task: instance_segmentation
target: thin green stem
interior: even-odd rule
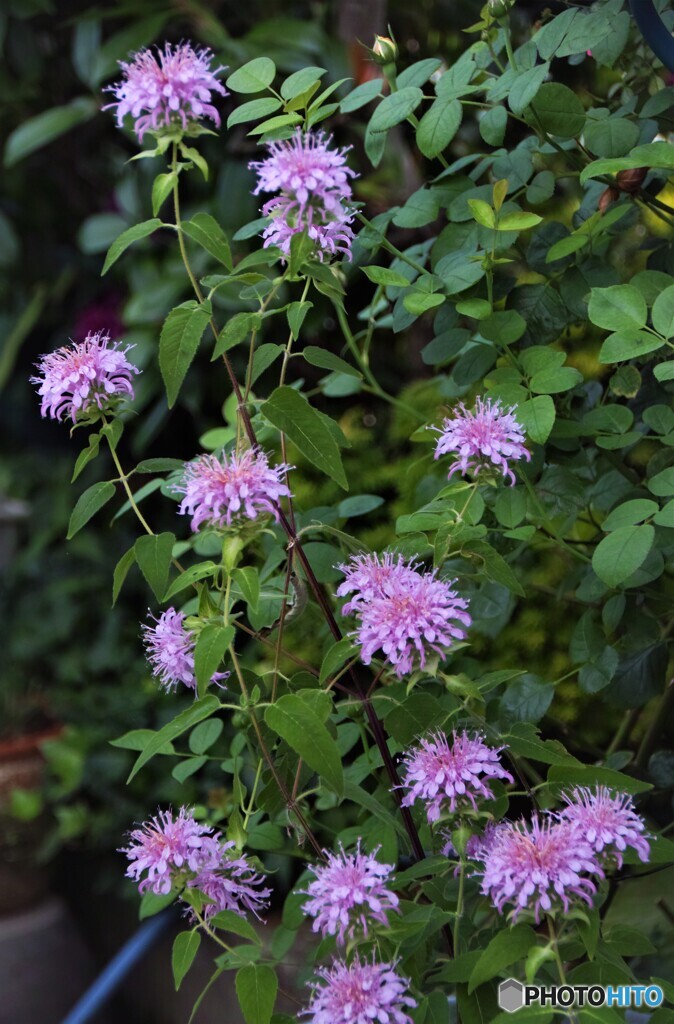
[[[127,495],[130,505],[142,526],[149,535],[155,535],[142,514],[135,500],[129,484],[127,475],[125,474],[110,438],[106,436],[113,461],[117,471],[121,482]],[[107,427],[107,422],[103,416],[103,422]]]
[[[465,866],[465,858],[461,853],[459,868],[459,883],[454,931],[454,948],[455,956],[459,956],[461,952],[461,928],[464,906]]]

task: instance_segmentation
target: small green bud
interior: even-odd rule
[[[487,11],[490,16],[495,19],[500,19],[506,17],[514,5],[515,0],[488,0],[487,7]]]
[[[386,36],[382,36],[376,35],[372,51],[373,60],[381,66],[384,66],[396,62],[399,55],[398,47],[393,38]]]

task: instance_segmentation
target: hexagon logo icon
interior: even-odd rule
[[[498,1004],[501,1009],[509,1013],[513,1013],[524,1006],[524,989],[523,985],[514,979],[507,979],[499,984],[498,993]]]

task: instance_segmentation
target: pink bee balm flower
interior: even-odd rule
[[[345,853],[342,847],[337,853],[327,853],[327,864],[312,867],[315,878],[304,892],[310,899],[302,908],[306,915],[314,918],[313,932],[320,931],[323,936],[336,935],[340,944],[360,934],[367,938],[371,924],[376,922],[387,928],[388,924],[387,911],[397,911],[399,901],[397,896],[385,886],[395,866],[379,862],[376,857],[379,847],[370,854],[361,852],[360,839],[356,851],[352,854]]]
[[[536,816],[529,825],[524,821],[499,825],[492,834],[489,843],[477,854],[483,862],[481,892],[490,897],[500,914],[506,904],[513,904],[512,919],[516,920],[526,910],[532,912],[537,924],[543,914],[560,907],[567,913],[573,902],[581,900],[591,907],[596,885],[590,876],[603,877],[603,871],[596,853],[589,841],[576,826],[569,822],[557,822],[549,818],[542,821]]]
[[[351,207],[352,191],[349,178],[356,175],[346,164],[346,149],[330,149],[331,138],[326,139],[322,132],[304,134],[298,130],[292,139],[270,143],[268,156],[265,160],[252,162],[249,167],[257,172],[259,180],[253,194],[276,191],[281,194],[265,202],[261,212],[272,219],[263,233],[265,247],[276,244],[287,257],[290,252],[290,243],[293,236],[305,230],[314,242],[318,259],[341,252],[350,258],[354,234],[350,226],[354,215]]]
[[[481,734],[471,738],[466,731],[458,733],[454,730],[451,748],[445,735],[440,732],[433,733],[404,755],[405,776],[401,787],[409,790],[402,800],[403,806],[411,806],[418,801],[425,805],[428,822],[436,822],[444,812],[454,813],[467,808],[478,809],[478,801],[493,800],[493,791],[483,777],[499,778],[512,783],[514,778],[500,764],[499,753],[503,748],[492,748],[486,745]]]
[[[195,533],[204,522],[213,527],[224,528],[244,519],[254,520],[261,514],[271,514],[278,522],[278,502],[281,497],[292,495],[282,477],[292,468],[283,463],[270,467],[267,455],[261,451],[248,450],[240,454],[204,455],[186,464],[183,485],[176,489],[185,496],[179,508],[180,513],[192,515],[191,528]]]
[[[216,77],[225,68],[221,66],[214,70],[210,67],[212,56],[210,49],[194,49],[190,43],[182,43],[174,47],[167,42],[162,50],[157,48],[156,55],[149,48],[134,54],[132,62],[119,61],[123,74],[123,80],[105,89],[115,95],[115,101],[102,109],[116,108],[117,124],[122,127],[125,116],[129,114],[134,118],[134,129],[140,142],[148,130],[156,131],[174,126],[186,130],[195,122],[207,117],[220,126],[220,115],[211,102],[211,92],[217,92],[223,97],[229,94]]]
[[[557,818],[576,824],[595,853],[614,856],[618,866],[622,866],[622,855],[628,846],[636,850],[642,862],[648,862],[650,854],[650,846],[643,819],[635,812],[632,799],[628,794],[613,792],[603,785],[593,790],[586,788],[576,788],[569,794],[562,794],[567,805]]]
[[[463,403],[459,403],[453,417],[444,419],[442,429],[434,428],[440,433],[435,452],[435,458],[448,454],[455,454],[459,457],[449,470],[448,479],[456,472],[476,474],[486,466],[494,467],[514,485],[515,477],[509,463],[525,458],[529,462],[532,456],[524,444],[524,430],[515,417],[516,407],[504,410],[498,400],[492,403],[491,399],[477,398],[474,411],[468,411]]]
[[[361,960],[357,954],[349,965],[340,960],[334,961],[331,967],[318,970],[324,984],[315,983],[311,985],[313,991],[309,1009],[302,1012],[302,1016],[310,1017],[311,1024],[404,1024],[414,1024],[407,1010],[416,1006],[416,1002],[408,993],[409,981],[396,972],[397,961],[392,963]]]
[[[142,893],[149,889],[159,895],[169,894],[173,886],[177,874],[184,878],[189,872],[197,872],[206,864],[219,857],[219,833],[215,833],[212,827],[197,822],[188,808],[182,807],[176,817],[169,811],[159,811],[157,815],[130,833],[131,844],[121,850],[131,862],[125,874],[139,883],[138,890]]]
[[[110,336],[102,331],[94,334],[88,334],[83,342],[63,347],[42,357],[36,365],[40,375],[31,378],[31,383],[39,385],[38,392],[42,399],[41,415],[61,420],[65,416],[75,423],[78,417],[86,415],[93,409],[104,411],[123,394],[133,399],[132,376],[140,371],[125,356],[132,346],[121,349],[119,343],[110,344]]]
[[[188,884],[190,888],[198,889],[208,900],[203,909],[203,916],[207,919],[224,910],[232,911],[243,918],[248,910],[259,919],[261,910],[266,909],[272,889],[261,887],[265,880],[264,875],[258,874],[246,856],[232,857],[228,852],[235,847],[234,841],[220,843],[217,852]]]
[[[181,683],[191,689],[196,690],[196,680],[194,666],[195,635],[184,626],[185,615],[171,607],[161,614],[158,619],[154,619],[155,625],[142,627],[148,662],[152,667],[153,674],[167,691],[175,690]],[[222,673],[216,672],[210,681],[216,683],[229,677],[229,672]]]
[[[459,640],[463,640],[472,620],[467,611],[468,602],[453,591],[448,583],[437,579],[435,571],[420,573],[411,563],[388,561],[380,562],[377,555],[358,556],[341,569],[347,577],[339,589],[344,593],[356,590],[356,594],[344,608],[355,611],[359,619],[358,629],[352,634],[361,648],[361,658],[368,665],[377,651],[381,649],[386,659],[400,677],[425,664],[430,650],[442,656]]]

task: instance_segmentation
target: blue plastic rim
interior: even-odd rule
[[[653,52],[670,72],[674,72],[674,38],[665,25],[655,6],[655,0],[629,0],[630,7],[635,21],[645,40]]]

